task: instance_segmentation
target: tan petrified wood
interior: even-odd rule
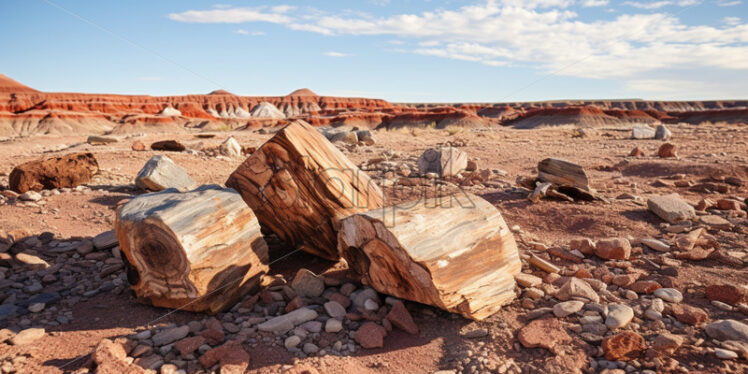
[[[214,313],[230,308],[245,293],[257,287],[263,274],[268,270],[268,248],[261,234],[258,220],[235,191],[214,185],[201,187],[190,192],[180,193],[175,189],[138,196],[120,208],[117,215],[116,233],[128,267],[128,278],[139,300],[156,306]]]
[[[516,243],[499,210],[488,202],[472,194],[458,193],[450,196],[411,202],[354,215],[343,220],[338,238],[340,254],[346,258],[352,269],[364,277],[373,288],[383,293],[431,305],[478,320],[488,317],[514,298],[514,275],[520,272],[521,266]]]
[[[337,243],[337,232],[340,220],[350,215],[382,207],[383,195],[379,187],[312,126],[303,121],[295,121],[282,129],[241,164],[227,180],[226,185],[238,191],[257,216],[261,224],[269,228],[284,241],[307,252],[332,260],[338,260]]]

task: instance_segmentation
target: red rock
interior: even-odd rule
[[[586,255],[590,255],[594,254],[595,250],[595,242],[588,238],[580,238],[576,239],[572,239],[569,243],[570,248],[573,250],[575,249]]]
[[[234,370],[234,366],[245,366],[239,373],[243,373],[246,368],[249,364],[250,358],[249,354],[243,349],[240,343],[234,341],[230,341],[225,344],[207,351],[200,357],[199,361],[203,368],[207,369],[220,362],[220,366],[223,370],[224,365],[229,369]]]
[[[659,147],[658,152],[658,156],[662,158],[669,158],[678,157],[675,144],[670,143],[664,143]]]
[[[244,374],[250,363],[250,355],[242,348],[241,344],[231,344],[219,360],[220,374]]]
[[[406,332],[410,334],[418,334],[419,330],[412,317],[405,306],[403,302],[396,300],[393,304],[391,310],[386,316],[386,320],[390,321],[393,325]]]
[[[120,344],[112,342],[111,340],[105,339],[99,343],[92,354],[92,360],[96,365],[95,373],[100,374],[145,374],[146,370],[139,366],[128,363],[125,359],[127,355],[124,347]]]
[[[127,353],[122,345],[107,339],[104,339],[97,345],[92,354],[92,359],[95,363],[100,364],[106,361],[113,360],[123,360],[127,357]]]
[[[75,153],[63,156],[28,162],[15,167],[9,177],[9,185],[12,190],[21,193],[31,190],[38,191],[57,188],[74,187],[87,182],[98,172],[99,168],[98,164],[92,153]]]
[[[744,301],[748,292],[745,288],[725,284],[723,285],[710,285],[705,290],[706,297],[710,300],[714,300],[726,303],[732,305],[736,305]]]
[[[146,146],[142,141],[138,140],[136,140],[136,141],[132,143],[131,148],[134,151],[144,151],[146,150]]]
[[[615,275],[612,279],[612,283],[617,286],[621,287],[625,287],[630,285],[634,283],[640,277],[640,273],[630,273],[626,274]]]
[[[707,198],[703,198],[705,199],[700,200],[698,204],[696,205],[695,209],[699,211],[704,211],[716,205],[716,203],[712,200]]]
[[[591,272],[587,269],[579,269],[574,275],[574,277],[583,279],[586,278],[593,278],[593,276]]]
[[[205,338],[208,344],[213,345],[219,344],[223,342],[225,338],[225,336],[222,330],[218,330],[210,328],[203,331],[200,334],[201,337]]]
[[[640,280],[642,281],[637,281],[632,284],[628,288],[640,294],[651,294],[656,290],[663,287],[657,282],[650,280]]]
[[[672,304],[671,307],[671,314],[677,318],[679,322],[686,323],[692,325],[700,325],[707,321],[708,317],[707,313],[702,309],[685,304]]]
[[[175,140],[165,140],[163,141],[158,141],[151,144],[151,149],[158,151],[168,151],[181,152],[187,149],[185,146],[179,142]]]
[[[717,201],[717,208],[721,210],[740,210],[741,208],[741,203],[738,201],[730,199],[721,199]]]
[[[301,297],[297,296],[296,296],[287,304],[285,308],[285,312],[288,313],[301,307],[305,305],[305,303]]]
[[[642,336],[634,332],[626,331],[610,336],[603,340],[602,347],[606,359],[616,361],[626,361],[639,358],[646,349],[646,342]]]
[[[205,328],[208,329],[212,329],[222,331],[223,327],[220,321],[214,317],[210,317],[205,323]]]
[[[564,249],[560,247],[552,247],[548,249],[548,253],[553,256],[557,257],[576,263],[581,263],[583,259]]]
[[[644,151],[640,148],[639,147],[635,147],[629,154],[630,157],[641,157],[645,156],[645,155]]]
[[[699,261],[705,259],[715,250],[711,249],[708,250],[698,246],[690,250],[690,251],[678,253],[675,254],[675,258],[683,260]]]
[[[378,324],[371,322],[365,322],[355,333],[354,338],[356,342],[366,349],[383,347],[383,340],[386,335],[386,329]]]
[[[568,335],[558,319],[554,318],[546,318],[544,319],[534,320],[522,328],[518,335],[518,339],[523,346],[527,348],[534,348],[538,347],[547,349],[555,352],[558,345],[566,344],[572,341],[572,338]]]
[[[194,336],[185,338],[174,343],[174,348],[178,350],[182,356],[186,356],[191,354],[201,346],[207,342],[206,338],[202,336]]]
[[[599,257],[605,259],[614,259],[621,260],[628,259],[631,253],[631,246],[629,240],[622,238],[611,238],[609,239],[599,240],[596,245],[595,250],[595,254]]]

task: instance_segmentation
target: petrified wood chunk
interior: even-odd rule
[[[9,188],[21,194],[30,190],[38,191],[57,188],[74,187],[87,182],[98,172],[99,168],[97,161],[92,153],[76,153],[63,156],[28,162],[15,167],[9,175]]]
[[[562,186],[574,187],[590,193],[589,180],[584,169],[579,165],[564,160],[552,158],[548,158],[541,161],[538,165],[538,179],[543,182],[547,182],[555,185]]]
[[[128,278],[139,300],[157,306],[215,313],[230,307],[244,294],[257,286],[262,275],[267,272],[268,252],[267,245],[262,237],[257,219],[235,191],[210,184],[183,194],[174,189],[137,196],[119,209],[116,224],[116,234],[128,264]]]
[[[337,250],[337,234],[340,219],[357,213],[379,208],[383,205],[383,194],[379,187],[312,126],[302,121],[295,121],[282,129],[248,158],[231,175],[225,184],[238,191],[257,216],[262,225],[266,226],[283,240],[310,253],[329,259],[335,260],[339,258]]]
[[[481,198],[471,194],[459,193],[449,196],[411,202],[354,215],[344,219],[338,236],[339,250],[352,269],[364,277],[372,287],[380,292],[434,306],[478,320],[488,317],[514,298],[514,275],[520,272],[521,268],[516,242],[497,208]]]

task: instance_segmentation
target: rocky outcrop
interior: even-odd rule
[[[98,172],[99,168],[98,164],[92,153],[77,153],[63,156],[28,162],[15,167],[9,177],[9,185],[11,189],[17,192],[22,193],[29,191],[40,191],[44,189],[49,189],[71,187],[75,187],[81,184],[86,183]]]

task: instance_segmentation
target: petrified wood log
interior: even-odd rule
[[[367,174],[361,171],[321,134],[307,122],[297,121],[286,126],[248,158],[231,175],[225,184],[238,191],[257,216],[261,224],[269,228],[284,241],[308,252],[334,261],[339,258],[337,250],[337,234],[340,219],[383,206],[383,193]]]
[[[15,167],[9,175],[9,188],[17,192],[24,193],[30,190],[39,191],[47,189],[74,187],[87,182],[98,172],[99,168],[97,161],[92,153],[76,153],[63,156],[28,162]]]
[[[116,233],[128,267],[128,279],[139,300],[156,306],[214,313],[224,310],[232,306],[242,295],[258,286],[261,278],[268,270],[268,248],[262,237],[257,219],[235,191],[210,184],[182,194],[175,189],[137,196],[119,209],[116,224]]]
[[[514,298],[514,275],[520,272],[521,265],[515,240],[497,208],[475,195],[459,193],[449,196],[406,203],[351,216],[342,220],[338,240],[340,254],[346,258],[351,269],[363,276],[371,286],[380,292],[434,306],[478,320],[488,317]]]

